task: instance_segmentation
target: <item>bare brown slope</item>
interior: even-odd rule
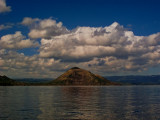
[[[86,70],[78,68],[79,67],[76,67],[72,68],[60,76],[55,80],[51,81],[50,84],[57,85],[116,85],[116,83],[114,83],[104,78],[99,75],[96,75]]]

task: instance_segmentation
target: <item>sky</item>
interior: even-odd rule
[[[117,75],[160,75],[160,15],[159,13],[160,9],[159,5],[160,1],[156,0],[54,0],[50,1],[38,0],[0,0],[0,75],[5,75],[12,78],[55,78],[72,67],[76,66],[104,76]]]

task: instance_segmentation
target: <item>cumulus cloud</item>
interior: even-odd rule
[[[6,5],[6,0],[0,0],[0,13],[9,12],[11,11],[11,7]]]
[[[68,62],[66,61],[75,62],[85,62],[88,67],[99,66],[107,67],[109,71],[116,71],[120,70],[129,71],[137,71],[137,70],[141,71],[145,70],[149,67],[159,64],[160,54],[160,33],[153,34],[148,36],[136,36],[133,32],[128,30],[116,22],[115,21],[112,25],[105,27],[79,27],[71,31],[69,32],[71,33],[64,34],[57,36],[52,36],[52,38],[50,39],[41,38],[40,56],[46,58],[50,58],[61,59],[61,61]]]
[[[11,34],[5,35],[0,38],[0,48],[3,49],[21,49],[25,48],[34,47],[38,46],[38,43],[30,39],[25,39],[25,36],[22,35],[20,31],[18,31],[14,34]]]
[[[62,22],[58,22],[58,23],[54,20],[50,18],[48,19],[43,19],[43,20],[36,18],[33,19],[29,17],[25,17],[27,18],[24,18],[22,22],[21,23],[21,24],[29,27],[30,28],[29,37],[33,38],[34,39],[41,38],[45,38],[47,39],[52,37],[53,36],[58,36],[62,34],[68,33],[69,31],[68,32],[67,28],[62,25]]]
[[[29,17],[25,17],[21,23],[21,24],[26,26],[30,26],[34,24],[36,23],[34,22],[37,22],[41,19],[37,18],[35,18],[33,19]]]
[[[42,20],[37,18],[34,19],[30,18],[24,18],[22,24],[30,28],[29,36],[32,38],[40,38],[40,43],[39,54],[31,56],[25,56],[22,52],[21,54],[11,49],[21,49],[29,47],[33,47],[39,45],[35,41],[31,39],[27,39],[19,32],[12,34],[6,35],[1,37],[0,42],[0,71],[7,73],[8,70],[11,76],[18,74],[22,74],[23,77],[27,76],[40,77],[56,77],[66,70],[72,67],[77,66],[91,71],[98,74],[105,75],[110,73],[119,74],[124,74],[141,72],[146,70],[149,68],[157,66],[160,64],[160,33],[156,33],[148,36],[136,36],[133,32],[128,30],[121,25],[115,22],[109,26],[103,27],[78,27],[74,29],[69,31],[63,26],[61,22],[58,23],[50,18]]]
[[[57,75],[57,71],[58,71],[64,67],[62,64],[59,64],[60,61],[52,58],[48,59],[40,58],[36,55],[30,56],[26,56],[22,53],[18,53],[15,51],[9,51],[2,49],[4,50],[0,50],[0,70],[3,74],[8,75],[15,78],[16,77],[22,77],[20,78],[28,77],[39,77],[37,78],[44,77],[50,77],[54,78],[55,75]]]
[[[119,52],[121,51],[123,52],[119,54],[125,54],[130,51],[126,49],[128,48],[127,47],[133,46],[132,45],[134,41],[138,41],[141,37],[134,36],[132,32],[128,31],[121,26],[117,23],[116,22],[111,25],[107,27],[102,28],[102,27],[97,28],[91,27],[79,27],[67,34],[52,37],[51,39],[42,39],[41,41],[40,56],[45,57],[52,57],[59,58],[64,60],[66,59],[70,59],[74,60],[77,59],[98,57],[109,56],[118,56]]]

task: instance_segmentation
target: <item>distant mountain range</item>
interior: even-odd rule
[[[14,80],[22,82],[24,82],[27,83],[25,82],[30,83],[44,83],[49,82],[55,78],[15,78]]]
[[[138,75],[140,76],[129,75],[131,76],[106,76],[104,77],[114,82],[118,82],[125,85],[160,85],[160,75],[157,75],[143,76]]]

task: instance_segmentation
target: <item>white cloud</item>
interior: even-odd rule
[[[0,0],[0,13],[9,12],[11,11],[11,7],[6,5],[6,0]]]
[[[12,28],[12,25],[2,25],[4,24],[0,25],[0,31],[6,29]]]
[[[79,27],[71,31],[67,34],[63,34],[58,36],[54,36],[53,35],[51,39],[45,39],[43,38],[41,39],[40,56],[46,58],[50,58],[61,59],[61,61],[68,62],[66,61],[75,62],[79,62],[79,63],[83,62],[90,67],[92,66],[107,67],[109,71],[116,71],[120,70],[125,71],[142,71],[157,64],[159,64],[160,54],[160,33],[153,34],[149,36],[137,36],[131,31],[129,31],[122,26],[116,22],[111,25],[103,28],[104,27]],[[92,63],[94,61],[97,63]],[[110,60],[112,61],[107,61]]]
[[[41,30],[33,29],[33,31],[32,29],[28,35],[32,38],[34,39],[39,38],[47,37],[47,30]]]
[[[30,30],[29,35],[28,33],[29,37],[30,37],[34,39],[41,38],[47,38],[47,39],[52,37],[53,36],[58,36],[62,34],[68,33],[69,32],[62,24],[62,22],[58,22],[58,23],[54,20],[50,18],[49,19],[45,19],[41,20],[37,18],[34,19],[28,17],[24,18],[22,22],[20,23],[24,25],[29,26]]]
[[[103,28],[101,27],[97,28],[91,27],[80,27],[67,34],[52,37],[51,39],[42,39],[41,41],[40,56],[45,57],[53,57],[63,59],[71,59],[76,60],[74,59],[88,58],[99,57],[117,55],[117,51],[122,50],[120,51],[126,52],[123,54],[127,54],[125,53],[128,52],[125,47],[131,46],[133,42],[132,40],[136,41],[141,37],[136,37],[133,35],[134,36],[131,41],[129,38],[130,37],[125,34],[126,30],[121,26],[117,23],[116,22],[111,25],[107,27]]]
[[[38,46],[38,43],[30,39],[25,39],[25,36],[22,35],[20,31],[18,31],[14,34],[10,34],[2,36],[0,40],[0,48],[3,49],[21,49],[25,48],[34,47]]]
[[[37,23],[40,19],[37,18],[33,19],[29,17],[25,17],[21,23],[22,25],[29,26],[35,23],[36,21]]]
[[[1,51],[0,49],[0,57],[1,55],[0,62],[0,71],[4,74],[15,78],[16,77],[22,77],[20,78],[29,77],[39,77],[37,78],[44,77],[53,77],[53,79],[56,74],[57,76],[57,71],[61,69],[62,69],[63,65],[58,63],[61,62],[52,58],[48,59],[40,58],[36,55],[32,56],[26,56],[22,53],[18,53],[14,51]]]
[[[115,21],[112,25],[104,27],[79,27],[70,31],[63,26],[61,22],[57,23],[57,22],[51,19],[47,19],[41,20],[37,18],[34,19],[30,18],[25,18],[22,22],[23,25],[29,26],[30,30],[29,35],[32,38],[41,38],[41,43],[39,51],[39,55],[27,56],[16,52],[10,49],[21,49],[29,47],[35,47],[38,43],[31,39],[27,39],[19,32],[3,36],[0,40],[0,71],[3,71],[3,73],[8,73],[5,71],[9,71],[11,77],[16,74],[21,74],[22,77],[28,76],[39,77],[56,77],[61,74],[65,70],[70,68],[76,66],[89,70],[95,73],[98,73],[103,75],[111,73],[118,74],[125,74],[141,72],[146,70],[149,68],[154,67],[160,64],[160,33],[153,34],[148,36],[136,36],[133,32],[126,29]]]

